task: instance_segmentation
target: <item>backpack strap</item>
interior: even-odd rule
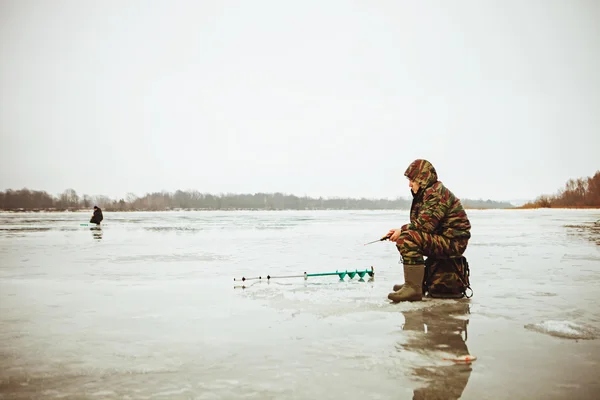
[[[434,275],[437,270],[438,266],[435,262],[435,258],[429,257],[425,260],[425,270],[423,282],[422,284],[423,288],[423,293],[425,293],[429,292],[429,288],[431,283],[430,278]],[[431,270],[434,265],[435,269]]]
[[[465,289],[462,292],[464,297],[468,298],[472,297],[474,293],[470,285],[470,279],[469,281],[470,272],[468,262],[464,256],[460,256],[464,269],[464,274],[460,272],[455,261],[453,264],[455,270]],[[467,290],[471,290],[471,295],[469,296],[466,295]]]

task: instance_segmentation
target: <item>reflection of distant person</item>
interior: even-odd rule
[[[94,206],[94,210],[92,218],[90,219],[90,223],[94,223],[98,225],[100,224],[103,219],[103,216],[102,211],[98,206]]]
[[[103,235],[102,228],[98,227],[91,227],[90,230],[92,232],[92,236],[94,240],[101,240]]]
[[[450,360],[443,364],[443,358],[458,358],[470,355],[466,344],[468,319],[463,319],[465,315],[469,313],[469,304],[463,303],[449,303],[427,309],[413,310],[402,312],[405,318],[404,331],[411,331],[415,334],[410,335],[407,342],[399,346],[405,351],[411,351],[421,355],[429,356],[421,359],[439,359],[442,364],[435,361],[430,365],[413,366],[413,373],[424,385],[414,390],[413,399],[460,399],[467,384],[472,370],[470,363],[460,362],[453,364]]]

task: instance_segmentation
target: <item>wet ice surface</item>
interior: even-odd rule
[[[0,214],[0,398],[137,398],[376,399],[401,398],[529,399],[596,398],[600,355],[600,311],[597,288],[600,283],[600,247],[592,226],[600,217],[598,210],[470,211],[474,236],[465,255],[469,261],[474,297],[469,300],[432,300],[408,304],[390,305],[386,297],[392,285],[403,281],[397,250],[388,242],[362,246],[408,219],[408,210],[393,212],[222,212],[106,213],[102,230],[78,226],[88,221],[90,213]],[[234,276],[285,275],[363,269],[375,267],[375,280],[340,280],[334,276],[245,282],[246,288],[235,288]],[[471,365],[451,360],[467,355],[478,357]]]

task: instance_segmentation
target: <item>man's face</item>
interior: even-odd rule
[[[416,194],[419,189],[419,185],[418,183],[414,181],[409,179],[409,187],[411,188],[412,192]]]

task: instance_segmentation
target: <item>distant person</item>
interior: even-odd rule
[[[93,215],[90,220],[90,223],[94,223],[98,225],[100,224],[103,219],[103,216],[102,211],[98,206],[94,206],[94,210]]]
[[[470,234],[471,225],[466,213],[459,199],[439,181],[435,168],[428,160],[418,159],[410,164],[404,174],[408,178],[413,198],[410,213],[410,223],[403,226],[399,229],[391,229],[386,235],[390,241],[396,242],[397,249],[401,255],[404,271],[404,285],[394,285],[393,292],[388,294],[388,298],[394,302],[409,301],[421,301],[423,296],[423,280],[425,272],[424,256],[435,258],[444,258],[461,256],[466,250]]]

